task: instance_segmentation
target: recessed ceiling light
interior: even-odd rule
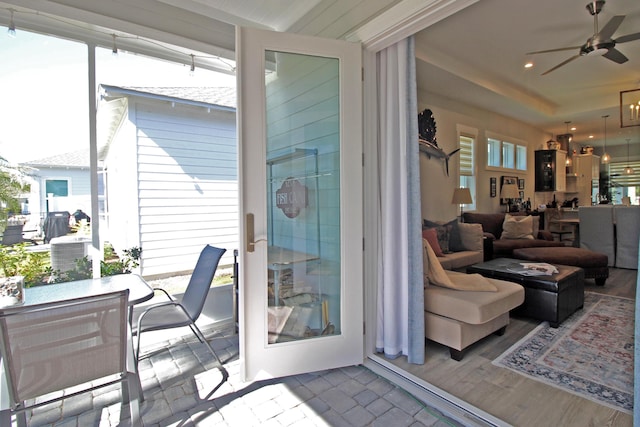
[[[594,137],[594,135],[589,135],[589,139],[593,139]]]
[[[533,63],[531,62],[527,62],[524,67],[527,69],[531,68],[533,67]]]
[[[577,128],[574,126],[575,127],[571,127],[570,130],[572,131],[576,131]]]

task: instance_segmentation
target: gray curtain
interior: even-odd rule
[[[410,363],[424,364],[424,326],[423,275],[419,162],[414,38],[410,37],[378,53],[379,139],[378,143],[379,159],[379,192],[380,226],[378,232],[379,261],[376,347],[378,352],[384,352],[386,356],[392,358],[406,354]]]

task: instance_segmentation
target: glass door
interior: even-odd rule
[[[362,169],[360,45],[346,42],[240,28],[236,45],[238,54],[239,120],[242,212],[244,216],[240,280],[240,346],[245,378],[254,379],[274,377],[362,363],[363,359],[362,242]]]

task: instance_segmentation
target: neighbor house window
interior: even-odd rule
[[[459,154],[459,184],[461,188],[469,188],[472,196],[473,203],[464,206],[464,210],[467,211],[475,210],[477,197],[476,190],[475,163],[475,154],[474,149],[475,141],[475,137],[468,135],[461,134],[459,137],[459,145],[460,149]]]
[[[525,143],[516,142],[494,137],[487,137],[487,166],[492,167],[514,170],[520,170],[525,171],[527,168],[527,147]]]
[[[51,195],[55,197],[65,197],[69,196],[69,185],[68,180],[52,180],[48,179],[46,182],[46,194]]]

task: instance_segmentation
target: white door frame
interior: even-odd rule
[[[509,426],[505,422],[457,397],[397,367],[375,352],[378,269],[377,254],[378,250],[377,233],[379,222],[377,170],[378,159],[377,152],[378,129],[376,56],[379,51],[477,2],[479,0],[438,0],[426,3],[420,0],[405,0],[370,22],[347,36],[348,40],[360,41],[364,45],[363,60],[364,76],[363,80],[364,164],[364,214],[363,218],[365,242],[364,267],[365,335],[365,358],[364,365],[381,376],[390,380],[423,401],[437,408],[441,408],[451,417],[466,425],[473,426]]]
[[[238,27],[236,48],[238,52],[238,113],[240,200],[241,224],[240,263],[240,340],[241,372],[245,379],[263,379],[352,365],[361,364],[364,358],[362,320],[363,313],[362,242],[362,115],[361,48],[359,44],[335,40]],[[341,257],[340,282],[340,332],[334,335],[317,337],[282,343],[267,343],[267,264],[266,175],[266,120],[264,108],[265,92],[265,51],[285,52],[339,59],[340,115],[340,248]],[[249,224],[246,219],[247,214],[253,214],[255,219]],[[251,245],[247,240],[251,234],[255,243]]]

